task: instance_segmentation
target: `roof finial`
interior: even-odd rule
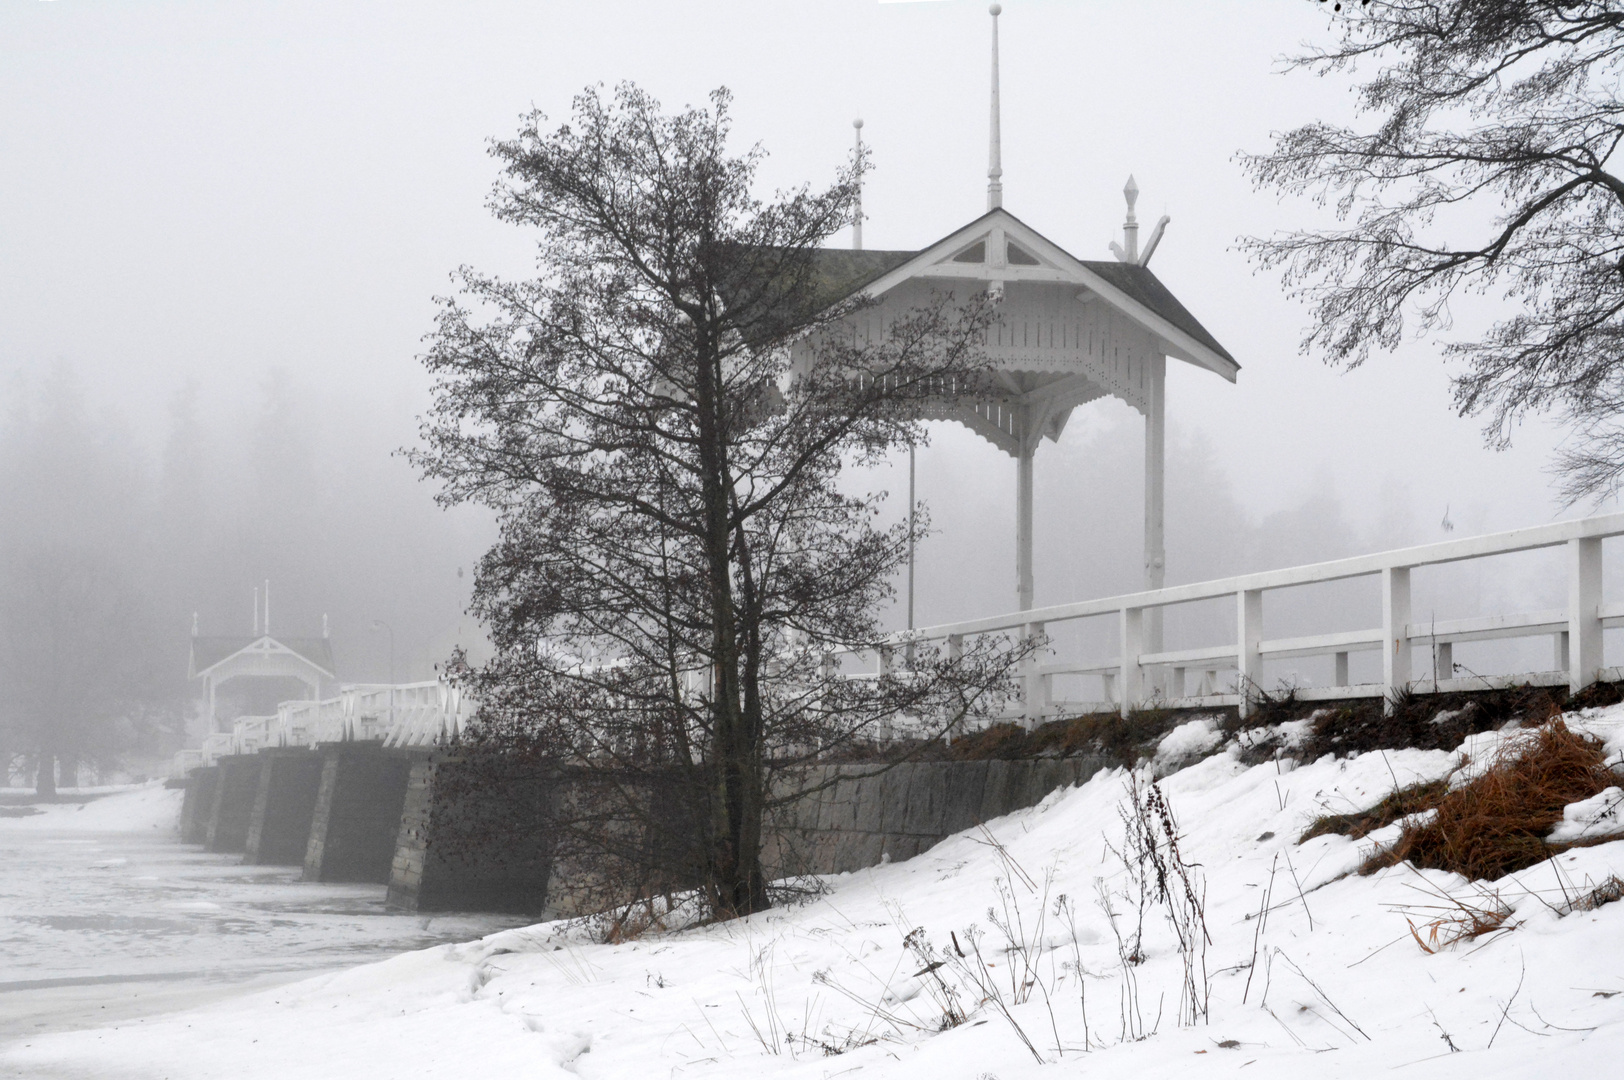
[[[1123,190],[1127,206],[1127,214],[1123,229],[1124,233],[1124,246],[1126,254],[1126,262],[1133,264],[1138,262],[1138,226],[1135,209],[1139,188],[1131,173]]]
[[[1002,10],[1000,3],[992,3],[989,8],[992,19],[990,124],[989,131],[988,210],[1002,207],[1002,186],[999,76],[998,18]]]
[[[864,123],[861,118],[853,119],[853,126],[855,130],[856,180],[855,207],[852,236],[852,246],[854,250],[863,250],[862,228],[863,217],[862,202],[862,189],[863,145],[861,131]]]

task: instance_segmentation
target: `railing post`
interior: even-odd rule
[[[1569,540],[1568,657],[1569,690],[1575,693],[1596,681],[1603,662],[1603,631],[1600,613],[1602,586],[1602,547],[1600,538],[1590,537]]]
[[[1140,663],[1144,634],[1144,609],[1123,607],[1119,612],[1121,653],[1119,662],[1120,700],[1120,715],[1126,719],[1133,708],[1140,703],[1143,691],[1143,669]]]
[[[1382,603],[1385,646],[1383,670],[1384,692],[1384,712],[1390,712],[1397,695],[1407,688],[1411,681],[1411,651],[1408,631],[1411,615],[1410,567],[1389,567],[1382,570]]]
[[[1040,724],[1049,704],[1052,675],[1038,673],[1034,670],[1039,666],[1039,656],[1035,653],[1027,658],[1028,671],[1023,680],[1023,719],[1026,730],[1033,730]],[[1044,623],[1029,623],[1025,629],[1025,639],[1030,642],[1042,637],[1045,631]]]
[[[1263,607],[1261,590],[1242,590],[1237,593],[1237,651],[1236,658],[1238,690],[1240,696],[1239,713],[1243,719],[1250,714],[1254,696],[1262,681],[1262,659],[1260,648],[1262,636]]]

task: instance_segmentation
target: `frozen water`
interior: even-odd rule
[[[241,866],[242,855],[210,854],[179,842],[174,829],[179,793],[150,788],[100,799],[84,807],[57,804],[27,817],[0,817],[0,1034],[0,1039],[153,1014],[445,942],[464,940],[523,921],[499,916],[407,914],[385,908],[383,886],[318,884],[299,881],[300,868]]]

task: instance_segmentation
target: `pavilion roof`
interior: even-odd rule
[[[887,291],[900,277],[929,276],[938,259],[996,223],[1010,228],[1030,242],[1037,241],[1077,269],[1089,285],[1104,285],[1105,300],[1126,299],[1128,308],[1138,307],[1186,337],[1218,362],[1205,364],[1232,380],[1239,363],[1146,266],[1109,260],[1083,260],[1075,257],[1003,208],[996,208],[951,233],[935,243],[917,251],[818,249],[813,255],[831,303],[874,286],[877,293]]]
[[[335,677],[333,656],[329,639],[318,637],[273,637],[269,635],[245,636],[229,636],[196,636],[192,637],[190,671],[193,678],[199,677],[241,654],[252,652],[289,652],[329,678]]]

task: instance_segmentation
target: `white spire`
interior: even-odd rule
[[[991,75],[991,99],[989,135],[988,210],[1002,207],[1002,185],[999,80],[998,19],[1002,9],[1000,4],[994,2],[989,8],[992,20]]]
[[[863,246],[862,230],[863,214],[862,208],[861,187],[862,180],[861,173],[863,142],[861,132],[864,121],[860,118],[854,119],[856,160],[859,171],[857,175],[854,219],[852,234],[852,246],[854,250],[862,250]]]
[[[1123,229],[1124,235],[1125,261],[1131,264],[1137,263],[1139,258],[1138,245],[1138,226],[1135,209],[1139,188],[1131,173],[1123,190],[1127,206],[1127,214]]]

